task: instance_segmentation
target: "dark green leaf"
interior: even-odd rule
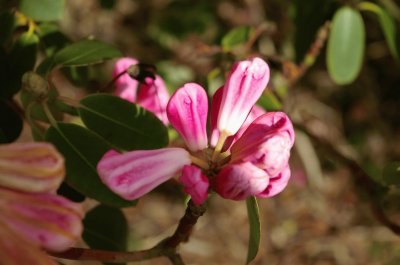
[[[335,14],[333,20],[328,42],[327,53],[327,57],[328,71],[331,77],[336,83],[341,85],[348,84],[354,81],[360,72],[363,61],[365,42],[365,30],[362,18],[359,12],[349,7],[341,7]]]
[[[116,251],[127,251],[127,245],[128,225],[125,217],[121,210],[119,209],[104,205],[99,205],[87,213],[83,221],[84,227],[84,231],[82,236],[84,240],[91,248],[98,249]],[[108,265],[112,263],[104,263]]]
[[[378,17],[378,19],[385,37],[387,43],[390,51],[395,58],[399,59],[396,41],[396,28],[395,21],[389,14],[386,10],[375,4],[371,2],[363,2],[359,4],[359,5],[361,9],[369,11],[375,13]]]
[[[71,200],[71,201],[78,202],[82,202],[84,201],[86,197],[82,194],[77,191],[65,182],[63,182],[59,188],[58,187],[57,194],[58,194]]]
[[[9,98],[16,93],[21,89],[21,85],[22,75],[26,72],[33,70],[36,60],[37,49],[39,40],[38,36],[28,32],[24,32],[26,33],[22,33],[16,41],[10,53],[6,58],[5,65],[6,72],[4,77],[1,77],[2,81],[2,89],[0,92],[0,97]]]
[[[72,124],[58,123],[57,127],[51,126],[46,133],[46,140],[54,144],[60,152],[64,155],[66,162],[66,182],[72,187],[81,193],[87,196],[97,200],[103,203],[117,207],[124,207],[134,205],[135,201],[131,202],[123,199],[107,188],[101,181],[97,173],[96,167],[98,162],[105,152],[111,148],[107,142],[92,132],[80,126]]]
[[[261,228],[259,216],[259,211],[257,201],[255,197],[253,196],[246,200],[246,203],[248,215],[250,230],[249,243],[246,264],[249,264],[256,256],[258,252],[260,240]]]
[[[383,171],[383,180],[385,184],[391,185],[395,185],[399,187],[400,187],[400,162],[392,162],[385,167]]]
[[[101,62],[106,59],[109,59],[122,56],[122,54],[119,50],[112,46],[108,44],[101,42],[93,40],[82,40],[84,41],[77,42],[67,46],[55,54],[54,58],[54,62],[56,65],[69,66],[75,66],[92,64]]]
[[[43,23],[38,26],[39,35],[41,43],[43,46],[47,56],[51,56],[56,52],[64,47],[71,42],[69,38],[61,32],[58,26],[52,23]]]
[[[8,143],[12,142],[17,139],[21,132],[23,123],[21,118],[12,107],[10,103],[4,100],[0,99],[0,114],[1,112],[0,119],[0,143]]]
[[[37,21],[51,21],[58,20],[62,19],[64,12],[64,4],[65,6],[64,0],[20,0],[19,8],[23,14]]]
[[[79,113],[85,125],[90,129],[96,132],[116,147],[126,150],[145,149],[155,149],[165,147],[168,143],[168,135],[167,130],[160,120],[151,113],[140,107],[118,97],[104,94],[99,94],[86,97],[80,101]]]
[[[222,39],[221,44],[224,50],[225,51],[229,51],[237,47],[246,43],[252,31],[250,27],[245,26],[241,26],[233,29],[228,32]]]
[[[114,8],[116,4],[116,0],[99,0],[101,7],[105,9],[112,9]]]
[[[1,12],[0,15],[0,45],[9,39],[14,28],[14,13],[8,10],[7,11]]]

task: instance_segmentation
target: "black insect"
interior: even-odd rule
[[[156,74],[157,71],[156,66],[149,64],[141,63],[137,63],[139,64],[132,65],[127,69],[127,73],[131,76],[130,77],[142,83],[144,82],[147,77],[152,79],[155,80]]]

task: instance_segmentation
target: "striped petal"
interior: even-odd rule
[[[257,197],[262,198],[268,198],[276,195],[284,190],[287,185],[291,175],[291,172],[289,166],[287,165],[282,172],[281,172],[275,177],[270,179],[269,183],[266,189],[262,192],[256,195]]]
[[[190,165],[183,166],[182,175],[179,180],[183,184],[185,192],[190,195],[194,203],[198,205],[202,204],[206,200],[208,195],[209,181],[208,179],[202,172],[198,167]]]
[[[171,178],[183,168],[183,166],[191,164],[190,156],[188,152],[181,148],[163,148],[163,149],[139,151],[133,151],[121,154],[111,150],[106,153],[101,159],[97,166],[97,169],[101,179],[111,190],[125,199],[129,200],[133,200],[138,198],[149,192],[159,185]]]
[[[172,125],[180,134],[183,138],[189,150],[194,151],[205,149],[208,145],[208,141],[206,131],[206,127],[208,108],[208,99],[205,90],[197,84],[193,83],[188,83],[177,90],[171,98],[167,107],[167,113],[169,120]]]
[[[219,131],[227,136],[234,135],[241,127],[253,106],[259,98],[266,87],[269,80],[269,68],[265,61],[259,58],[252,58],[254,59],[239,62],[234,65],[224,86],[217,123],[217,127]]]
[[[54,192],[61,183],[65,175],[64,160],[60,153],[49,143],[14,143],[0,146],[0,186],[30,192]]]

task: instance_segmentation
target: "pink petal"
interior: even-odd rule
[[[44,252],[35,244],[27,239],[21,236],[8,227],[6,223],[5,223],[0,220],[0,255],[1,259],[0,264],[9,265],[57,265],[58,263],[50,257]]]
[[[141,106],[155,114],[166,126],[169,122],[167,117],[166,110],[169,98],[169,94],[166,86],[164,82],[160,76],[156,75],[156,79],[154,80],[150,78],[146,78],[145,82],[140,85],[138,94],[137,103]]]
[[[182,175],[179,180],[184,186],[184,191],[191,196],[194,203],[198,205],[203,203],[207,199],[208,193],[209,181],[207,177],[203,175],[201,170],[198,167],[190,165],[185,165],[182,171]]]
[[[262,192],[256,195],[257,197],[262,198],[266,198],[274,196],[279,193],[282,192],[287,185],[291,175],[291,172],[289,166],[286,166],[282,172],[278,174],[278,176],[271,178],[268,187]]]
[[[62,251],[74,245],[77,240],[79,239],[83,229],[82,224],[83,212],[80,205],[72,202],[58,195],[42,193],[38,194],[22,193],[0,188],[0,208],[1,210],[0,221],[5,223],[22,237],[27,239],[48,250],[57,252]]]
[[[208,101],[206,92],[202,87],[194,83],[187,83],[176,91],[169,101],[167,108],[167,112],[169,120],[172,125],[182,136],[189,150],[194,151],[205,149],[207,147],[208,143],[206,131],[206,126],[208,107]]]
[[[225,132],[228,136],[233,135],[238,131],[244,122],[250,111],[253,106],[259,98],[266,87],[269,80],[269,67],[261,58],[254,58],[253,59],[239,62],[234,65],[224,86],[220,109],[218,117],[217,125],[219,132]]]
[[[221,169],[221,170],[215,179],[214,187],[215,191],[223,197],[223,198],[235,200],[242,200],[246,199],[250,196],[256,195],[260,193],[266,189],[269,182],[269,178],[265,171],[262,170],[252,164],[252,163],[247,162],[239,164],[229,164]]]
[[[224,87],[222,86],[215,92],[212,99],[211,110],[211,128],[210,145],[214,148],[217,144],[219,136],[219,132],[217,126],[218,117],[221,103],[222,99],[223,89]]]
[[[239,139],[235,142],[231,148],[231,163],[250,162],[264,170],[268,173],[270,177],[274,177],[286,167],[290,156],[290,150],[294,142],[294,133],[293,126],[289,118],[282,112],[271,112],[263,115],[256,119],[247,129]]]
[[[62,182],[65,174],[64,159],[58,151],[49,143],[41,143],[14,143],[0,146],[0,186],[16,189],[21,191],[34,192],[54,192]]]
[[[121,154],[113,150],[108,151],[101,159],[97,166],[97,169],[101,179],[111,190],[125,199],[129,200],[133,200],[138,198],[149,192],[159,185],[171,178],[182,169],[183,166],[191,164],[190,156],[188,152],[181,148],[163,148],[163,149],[139,151],[133,151]]]
[[[137,88],[139,83],[135,80],[128,75],[130,74],[125,73],[118,78],[115,82],[115,88],[114,95],[118,96],[122,98],[131,102],[135,102],[136,98]],[[125,71],[132,65],[138,64],[137,59],[125,57],[118,60],[117,61],[114,67],[112,74],[113,78],[117,76],[121,73]]]

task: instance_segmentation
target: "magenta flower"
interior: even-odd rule
[[[224,86],[215,93],[211,106],[211,128],[208,141],[206,126],[208,111],[208,98],[203,88],[194,82],[186,84],[175,92],[169,101],[167,108],[167,115],[170,123],[181,135],[187,148],[169,148],[147,151],[133,151],[123,154],[110,150],[100,161],[97,168],[103,182],[112,190],[127,200],[138,198],[175,175],[181,173],[180,181],[184,187],[184,191],[190,195],[196,204],[202,204],[206,199],[210,188],[226,199],[243,200],[251,196],[256,196],[261,198],[270,197],[279,193],[286,187],[290,174],[288,163],[291,148],[294,142],[294,130],[289,118],[282,112],[265,113],[262,109],[254,105],[267,85],[269,78],[269,67],[260,57],[236,63],[233,67]]]
[[[82,232],[82,222],[83,214],[81,206],[55,194],[56,190],[63,179],[65,170],[63,158],[52,145],[45,143],[14,143],[0,146],[0,250],[1,264],[27,264],[38,265],[57,264],[40,249],[56,252],[62,251],[72,246],[79,238]]]
[[[148,77],[142,82],[140,82],[130,77],[128,73],[123,73],[131,66],[140,63],[135,59],[126,57],[118,60],[115,65],[112,73],[112,77],[116,78],[114,95],[118,96],[126,100],[139,105],[153,113],[166,125],[168,125],[168,119],[166,113],[166,108],[169,98],[169,94],[166,86],[163,80],[159,75],[155,75],[155,79]]]

